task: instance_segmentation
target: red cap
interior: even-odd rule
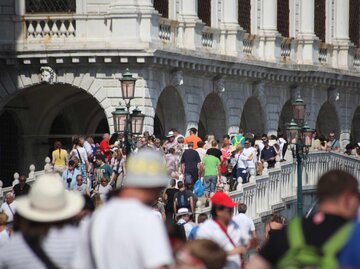
[[[229,195],[228,196],[225,192],[217,191],[211,198],[211,203],[214,205],[220,205],[225,207],[232,208],[238,204],[232,200]]]

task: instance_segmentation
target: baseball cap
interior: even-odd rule
[[[175,136],[173,131],[169,131],[167,136],[165,136],[169,138],[170,137],[174,137]]]
[[[144,149],[130,155],[130,156],[126,163],[127,176],[125,177],[123,185],[131,187],[148,188],[165,187],[168,185],[169,179],[167,172],[166,164],[161,154],[151,149]]]
[[[231,199],[231,197],[224,192],[218,191],[211,197],[211,201],[212,205],[220,205],[225,207],[232,208],[237,205],[237,203]]]

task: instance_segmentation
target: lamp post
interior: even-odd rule
[[[305,111],[305,105],[302,99],[299,96],[292,105],[293,107],[293,112],[294,120],[293,118],[287,128],[287,138],[291,146],[293,156],[297,163],[297,214],[302,215],[303,210],[303,206],[302,181],[302,171],[303,161],[306,157],[308,153],[308,149],[311,145],[312,133],[312,129],[305,123],[304,125]]]
[[[122,76],[120,80],[121,84],[122,98],[125,102],[126,107],[119,107],[113,112],[112,112],[114,124],[114,128],[116,133],[124,133],[125,151],[127,156],[131,153],[132,147],[132,134],[141,134],[143,127],[145,115],[140,112],[142,111],[135,109],[130,113],[131,100],[134,99],[135,91],[136,78],[134,78],[127,68],[126,71]]]

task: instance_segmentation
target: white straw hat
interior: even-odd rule
[[[177,217],[185,215],[192,215],[192,214],[191,210],[190,212],[188,208],[180,208],[177,213],[176,216]]]
[[[168,183],[169,179],[167,172],[166,164],[164,159],[161,154],[151,149],[144,149],[140,150],[136,153],[131,154],[129,158],[126,163],[126,170],[127,174],[122,185],[132,187],[147,188],[166,187]]]
[[[84,205],[84,198],[78,193],[65,190],[64,185],[59,176],[54,174],[46,174],[39,177],[35,182],[28,195],[17,199],[16,204],[17,202],[16,212],[23,217],[29,220],[37,222],[52,222],[69,219],[69,218],[73,217],[81,211]]]

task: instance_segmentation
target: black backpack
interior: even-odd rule
[[[177,198],[176,204],[178,209],[181,208],[189,208],[190,204],[189,202],[189,198],[186,192],[187,191],[181,191],[177,193],[177,197],[176,200]]]

